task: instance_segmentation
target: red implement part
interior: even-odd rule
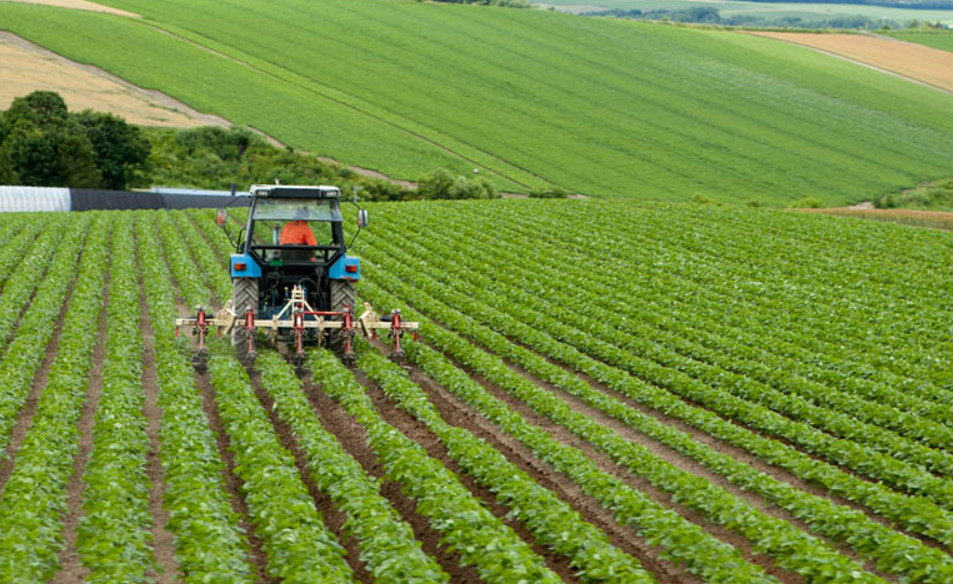
[[[253,310],[249,308],[246,313],[245,318],[245,326],[247,341],[247,355],[255,355],[255,336],[256,332],[255,321],[255,314]]]

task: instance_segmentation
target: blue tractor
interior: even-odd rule
[[[209,327],[215,326],[230,336],[239,358],[249,367],[254,365],[259,330],[263,330],[275,346],[286,345],[291,359],[299,369],[303,364],[305,345],[324,345],[340,351],[343,360],[349,364],[354,362],[352,343],[354,334],[375,335],[378,329],[387,329],[396,342],[394,358],[401,359],[400,338],[405,331],[417,332],[417,324],[403,322],[398,309],[385,318],[378,317],[368,305],[360,316],[355,315],[355,284],[361,277],[361,260],[347,254],[342,221],[340,189],[332,186],[255,185],[250,189],[251,199],[247,223],[236,238],[236,252],[229,257],[233,286],[232,297],[215,316],[199,308],[194,318],[177,319],[177,326],[192,326],[199,339],[199,348],[194,360],[197,369],[204,369],[208,353],[205,347],[205,336]],[[368,225],[368,212],[358,207],[358,230]],[[227,213],[224,209],[217,217],[223,228],[227,222]]]

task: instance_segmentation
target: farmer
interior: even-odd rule
[[[280,237],[280,245],[301,245],[316,246],[317,242],[316,238],[312,230],[304,220],[308,215],[307,209],[301,208],[295,213],[295,220],[288,222],[283,226]]]

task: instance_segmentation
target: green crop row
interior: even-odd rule
[[[205,280],[202,271],[197,268],[190,254],[188,247],[181,239],[184,235],[180,232],[172,219],[165,213],[157,213],[157,221],[159,236],[173,275],[177,284],[178,294],[191,310],[199,306],[209,308],[211,301],[211,294],[208,288],[203,284]]]
[[[574,303],[555,290],[547,294],[563,301],[563,306],[539,298],[543,291],[533,290],[534,284],[530,282],[519,286],[508,286],[502,294],[513,297],[513,301],[499,304],[501,310],[510,315],[497,317],[500,326],[515,326],[514,322],[532,322],[538,329],[602,362],[616,366],[652,383],[732,416],[736,416],[750,424],[757,418],[761,419],[756,427],[765,429],[764,420],[772,422],[770,430],[780,427],[783,437],[799,445],[809,444],[813,451],[825,454],[827,458],[886,481],[898,488],[933,498],[944,507],[950,505],[953,484],[912,465],[874,451],[867,443],[900,457],[942,464],[949,455],[833,412],[813,407],[807,422],[827,428],[837,426],[855,443],[834,439],[815,430],[813,440],[797,425],[763,407],[721,390],[734,376],[723,372],[713,374],[672,351],[667,351],[648,340],[612,329],[603,322],[564,308]],[[434,236],[438,243],[430,243],[414,238],[415,245],[432,249],[430,267],[440,267],[442,274],[462,274],[459,278],[441,287],[431,287],[436,293],[465,294],[468,286],[489,287],[493,282],[472,268],[474,263],[463,254],[452,254],[461,266],[439,255],[450,256],[449,247],[438,248],[440,239]],[[493,280],[502,282],[514,257],[499,259],[500,267]],[[377,243],[393,255],[411,263],[421,263],[388,244]],[[419,277],[419,268],[413,271],[410,280],[424,287],[432,283]],[[477,306],[468,310],[473,314],[481,314],[492,309]],[[523,281],[520,273],[512,275],[512,282]],[[413,229],[408,225],[399,225],[402,231]],[[676,365],[686,363],[687,373]],[[535,335],[534,330],[524,334]]]
[[[10,343],[0,363],[0,386],[3,390],[0,394],[0,448],[5,452],[15,423],[28,395],[32,381],[45,356],[45,349],[52,339],[59,315],[77,271],[77,264],[89,224],[88,220],[69,223],[63,235],[52,230],[41,236],[38,247],[26,262],[32,263],[33,268],[42,272],[45,262],[52,260],[44,278],[36,286],[38,291],[31,301],[30,306],[20,319],[15,337]],[[50,256],[51,250],[55,250],[55,255]]]
[[[47,215],[35,215],[20,218],[14,221],[8,221],[4,227],[5,233],[9,238],[4,242],[0,259],[0,290],[4,290],[6,283],[10,280],[17,281],[13,274],[18,270],[18,266],[25,255],[31,250],[36,239],[52,219]],[[5,310],[3,315],[6,319],[9,311]],[[14,297],[9,298],[1,302],[8,302]],[[3,336],[5,340],[9,333]]]
[[[335,436],[323,427],[304,393],[301,382],[290,365],[274,352],[264,351],[257,361],[261,374],[261,386],[273,400],[279,417],[290,426],[307,458],[306,463],[310,478],[321,491],[328,494],[337,508],[344,512],[348,518],[344,525],[345,532],[358,540],[361,558],[377,582],[386,583],[412,582],[421,583],[449,582],[449,577],[435,561],[424,553],[411,528],[380,493],[380,482],[369,475],[353,457],[347,453]]]
[[[543,429],[529,424],[518,412],[493,397],[466,374],[452,365],[449,360],[421,343],[409,343],[406,348],[410,358],[434,379],[532,450],[540,459],[550,464],[558,471],[566,474],[586,492],[611,512],[620,524],[632,526],[651,544],[662,547],[664,557],[709,581],[770,582],[775,581],[758,567],[745,561],[738,550],[712,536],[671,510],[654,502],[645,495],[602,469],[582,451],[557,441]]]
[[[136,235],[144,289],[149,308],[148,314],[154,332],[157,381],[160,391],[158,403],[162,411],[160,430],[160,455],[164,475],[163,506],[168,512],[168,528],[175,535],[176,559],[182,579],[189,584],[213,582],[248,583],[253,581],[246,536],[239,526],[239,519],[230,504],[223,477],[225,468],[194,380],[192,367],[180,341],[173,335],[173,323],[176,316],[173,281],[157,236],[154,214],[145,212],[136,216]]]
[[[63,225],[61,217],[50,221],[40,220],[33,222],[4,248],[4,256],[1,267],[6,267],[9,278],[0,297],[0,347],[4,347],[11,337],[23,310],[29,303],[36,289],[43,279],[56,249],[52,244]]]
[[[149,439],[146,430],[146,419],[142,410],[145,400],[142,385],[144,343],[140,331],[140,303],[132,213],[124,213],[115,218],[110,256],[108,305],[106,311],[106,338],[101,390],[93,430],[93,444],[82,478],[85,488],[76,545],[83,565],[89,568],[87,582],[147,582],[154,565],[150,546],[152,517],[149,507],[150,482],[146,470]]]
[[[465,292],[452,291],[450,286],[444,286],[436,293],[457,307],[466,308],[509,335],[604,382],[635,399],[748,450],[764,459],[824,485],[848,499],[865,503],[891,519],[905,523],[911,528],[950,545],[949,528],[951,520],[948,514],[927,500],[904,497],[873,483],[858,479],[773,441],[762,438],[717,418],[704,410],[690,407],[666,394],[559,344],[536,329],[525,325],[508,315],[501,315],[493,308],[473,301]],[[593,391],[584,383],[522,348],[510,345],[441,304],[440,321],[462,332],[529,370],[534,374],[563,388],[629,424],[634,424],[643,431],[649,420]],[[797,491],[788,490],[788,496],[778,492],[766,478],[737,463],[725,465],[731,459],[706,456],[695,448],[697,443],[685,436],[667,432],[658,425],[650,435],[665,437],[676,448],[691,455],[744,488],[764,493],[771,498],[785,500],[787,506],[801,507],[809,520],[812,506],[791,498]],[[412,303],[426,302],[429,307],[437,304],[405,283],[388,276],[380,276],[367,269],[366,274],[386,284]],[[417,273],[425,268],[414,264],[398,270],[403,273]],[[499,302],[497,306],[513,308],[513,303]],[[533,322],[538,325],[543,317],[535,314]],[[424,290],[437,290],[434,286],[423,285]],[[388,264],[393,272],[394,264]]]
[[[842,437],[869,444],[885,452],[896,453],[902,458],[944,474],[953,473],[953,455],[909,441],[917,440],[935,448],[953,449],[953,429],[943,425],[877,402],[862,401],[854,394],[791,376],[776,389],[737,373],[733,369],[750,372],[753,368],[721,354],[720,350],[704,350],[685,344],[675,332],[667,336],[666,342],[680,345],[682,349],[676,352],[659,343],[651,327],[639,324],[644,318],[628,322],[621,330],[608,321],[569,309],[566,297],[541,297],[548,288],[534,281],[518,287],[510,287],[501,291],[514,298],[515,306],[529,306],[554,318],[553,325],[560,328],[556,338],[567,339],[572,335],[560,323],[573,323],[594,339],[600,339],[632,355],[641,356],[733,394]],[[440,253],[451,241],[432,232],[422,233],[413,221],[398,223],[399,234],[390,239],[396,243],[405,238],[415,245],[427,248],[433,254],[431,262],[442,266]],[[515,280],[522,280],[522,274],[512,269],[512,254],[489,244],[501,242],[498,234],[491,238],[476,230],[457,224],[458,232],[487,245],[488,251],[484,260],[491,256],[499,262],[496,280],[504,274]],[[538,265],[534,267],[536,275],[584,287],[586,274],[566,271],[548,271],[545,266]],[[486,286],[489,278],[467,269],[476,262],[464,255],[460,257],[463,267],[461,280],[469,280],[473,285]],[[783,373],[784,368],[755,364],[763,377],[773,378]],[[877,397],[901,396],[900,392],[882,388]],[[915,406],[919,404],[896,397],[896,401]],[[597,296],[592,302],[596,306],[605,306]],[[625,312],[625,305],[606,309]]]
[[[426,339],[478,374],[515,396],[540,414],[565,427],[593,445],[635,475],[644,477],[659,489],[670,493],[680,502],[749,539],[756,549],[774,557],[779,566],[796,571],[812,581],[828,581],[832,574],[846,582],[855,577],[873,582],[881,580],[864,572],[862,567],[840,555],[825,543],[783,521],[758,510],[704,479],[681,470],[641,446],[628,441],[616,432],[599,424],[589,416],[572,410],[568,403],[555,397],[508,368],[501,359],[481,351],[467,352],[468,345],[453,334],[428,325],[423,333]],[[824,514],[826,500],[814,498],[808,500],[801,510],[810,522],[826,523],[830,532],[841,532],[845,529],[844,512],[835,518]],[[367,297],[384,306],[394,302],[380,302],[381,298],[366,281],[363,287]],[[715,458],[721,455],[684,434],[685,440]],[[648,432],[660,423],[640,414],[647,423],[638,429]],[[800,503],[809,496],[788,488],[795,502]],[[901,556],[892,560],[898,563],[903,558],[902,554],[918,543],[914,541],[900,549]],[[419,316],[411,311],[405,311],[407,320],[414,320]],[[498,353],[502,339],[487,348]],[[896,569],[910,569],[909,563],[897,564]],[[427,303],[427,311],[435,311],[434,304]],[[900,536],[885,527],[884,533]]]
[[[210,362],[211,383],[215,390],[216,406],[229,439],[229,447],[235,458],[234,474],[242,480],[241,490],[248,507],[250,519],[268,557],[268,574],[285,582],[354,582],[354,576],[344,557],[346,552],[325,525],[295,465],[293,455],[282,447],[274,430],[251,387],[247,375],[235,358],[216,356]]]
[[[490,583],[537,582],[561,582],[560,578],[546,567],[544,560],[472,495],[453,473],[446,469],[439,461],[428,456],[422,447],[385,422],[371,401],[349,371],[328,350],[317,350],[310,354],[309,363],[314,372],[314,378],[321,383],[322,390],[343,406],[366,430],[368,444],[376,453],[385,470],[385,478],[400,485],[403,493],[417,502],[417,512],[429,518],[432,527],[443,534],[442,543],[460,555],[461,564],[473,566],[483,580]]]
[[[509,515],[521,521],[540,543],[569,558],[581,582],[651,583],[656,581],[641,566],[638,561],[612,546],[603,532],[583,520],[578,513],[552,493],[539,485],[528,474],[506,459],[504,455],[469,432],[446,423],[418,386],[411,381],[403,369],[373,351],[365,342],[361,341],[356,345],[360,350],[359,368],[378,384],[386,395],[433,431],[447,448],[448,453],[464,470],[496,495],[499,501],[510,508]],[[738,566],[734,566],[736,576]]]
[[[63,524],[67,498],[66,486],[72,473],[74,457],[79,447],[79,430],[77,424],[85,403],[94,347],[98,338],[98,324],[103,303],[103,291],[109,255],[109,219],[102,214],[94,220],[86,245],[82,250],[84,260],[64,319],[56,357],[50,367],[49,381],[42,390],[31,425],[17,454],[14,468],[0,495],[0,580],[7,582],[49,581],[59,565],[58,557],[64,547]],[[76,241],[59,244],[66,246]]]
[[[232,282],[228,268],[224,269],[222,262],[210,245],[192,223],[184,212],[178,211],[171,214],[179,232],[183,237],[193,257],[200,269],[205,283],[218,299],[220,305],[232,297]]]
[[[937,570],[950,561],[941,553],[936,553],[918,542],[871,521],[861,513],[833,505],[830,501],[803,493],[699,443],[689,436],[662,424],[589,387],[544,359],[509,343],[502,337],[490,333],[470,319],[456,314],[450,309],[394,281],[367,270],[365,274],[399,290],[402,298],[408,300],[438,316],[443,324],[478,338],[482,344],[503,355],[538,375],[638,429],[693,457],[742,487],[762,494],[806,521],[825,535],[850,541],[862,552],[870,553],[888,571],[916,573],[927,559]],[[630,378],[603,366],[601,371],[589,371],[597,378],[638,399],[664,403],[664,393],[643,384],[637,388],[630,385]],[[931,524],[931,518],[944,517],[934,509],[932,513],[908,518],[912,524],[938,534],[943,532]],[[680,417],[696,424],[695,418],[712,418],[708,412],[686,408]],[[445,338],[445,331],[431,328],[424,334],[431,343],[436,338]],[[419,268],[401,268],[388,261],[389,272],[410,273]],[[454,304],[465,307],[469,299],[461,294],[454,294]],[[498,366],[483,364],[479,371],[490,367],[498,376],[507,373]],[[676,400],[661,411],[677,410],[680,403]],[[560,355],[559,349],[550,345],[549,355]],[[522,380],[522,391],[530,391],[531,385]],[[915,562],[906,561],[907,556],[924,558]],[[871,529],[878,533],[875,537],[867,535]],[[930,505],[920,505],[925,511],[930,512]],[[485,309],[480,316],[485,319],[488,313]],[[364,291],[369,291],[366,281]]]

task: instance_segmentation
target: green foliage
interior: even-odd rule
[[[272,184],[277,180],[284,184],[332,184],[340,187],[344,195],[349,195],[354,187],[359,188],[359,197],[366,201],[392,201],[409,200],[417,196],[415,191],[381,179],[362,176],[341,165],[321,160],[315,155],[273,146],[261,136],[245,128],[202,127],[188,130],[156,129],[144,129],[152,144],[149,169],[142,179],[152,185],[220,190],[229,190],[233,185],[241,191],[253,184]]]
[[[550,188],[541,188],[533,189],[529,194],[529,198],[550,199],[566,199],[569,195],[568,191],[557,187],[552,187]]]
[[[790,208],[814,208],[819,209],[825,207],[824,203],[816,197],[805,197],[790,203],[787,207]]]
[[[491,183],[482,177],[471,179],[462,175],[454,177],[450,172],[443,168],[439,168],[420,180],[417,192],[417,198],[424,199],[486,199],[499,198],[499,195]]]
[[[0,124],[0,183],[34,186],[65,186],[83,188],[124,189],[142,169],[149,152],[149,145],[138,128],[128,125],[118,117],[86,111],[72,115],[60,95],[47,91],[36,91],[22,98],[16,98],[10,108],[3,115]]]
[[[901,193],[890,194],[874,199],[873,203],[876,208],[883,209],[899,208],[938,211],[953,211],[953,179],[931,182]]]
[[[769,39],[719,32],[574,17],[537,10],[477,10],[470,7],[372,0],[291,0],[276,8],[254,0],[240,12],[215,2],[123,0],[117,4],[147,16],[138,20],[4,3],[0,7],[5,27],[71,58],[94,63],[143,86],[158,87],[202,111],[216,112],[238,124],[251,125],[301,149],[400,178],[415,178],[442,166],[458,177],[477,168],[499,190],[526,192],[549,184],[583,194],[685,200],[699,193],[719,201],[757,198],[778,207],[812,192],[824,192],[828,204],[839,204],[904,187],[945,172],[953,161],[953,122],[948,115],[953,97]],[[298,26],[303,19],[339,22],[316,36]],[[411,25],[429,32],[406,43]],[[639,68],[631,68],[631,55],[639,55]],[[245,42],[249,30],[257,31],[254,42]],[[221,58],[206,47],[240,62]]]

